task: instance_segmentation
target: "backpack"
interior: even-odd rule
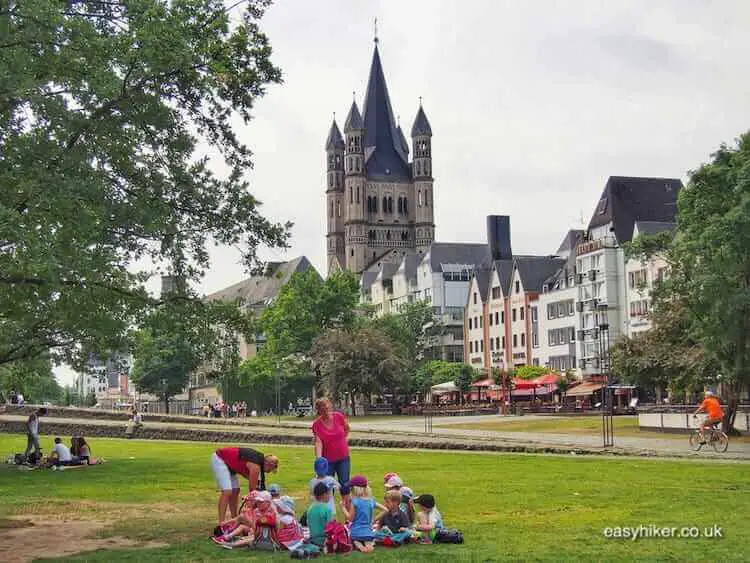
[[[441,528],[436,531],[434,543],[459,544],[463,544],[464,540],[462,532],[455,529],[445,528]]]
[[[252,544],[252,548],[257,550],[274,552],[282,549],[275,536],[275,530],[267,526],[256,526],[256,533]]]
[[[329,554],[338,553],[347,553],[353,551],[353,546],[349,530],[345,525],[335,521],[332,521],[326,524],[324,531],[325,541],[324,546],[325,552]]]
[[[320,555],[320,550],[315,544],[306,543],[293,550],[290,555],[292,559],[297,559],[302,560],[315,558]]]

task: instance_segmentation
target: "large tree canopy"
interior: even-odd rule
[[[243,176],[252,165],[250,150],[240,140],[233,123],[250,120],[252,107],[268,85],[280,82],[280,71],[270,62],[271,47],[257,25],[268,0],[250,0],[234,5],[239,19],[233,24],[222,0],[65,0],[7,0],[0,4],[0,364],[35,356],[49,348],[67,359],[77,355],[79,342],[99,348],[117,348],[128,326],[153,304],[143,286],[151,272],[137,272],[133,265],[139,260],[150,261],[188,281],[198,279],[210,265],[207,247],[214,243],[240,247],[248,267],[256,264],[259,246],[285,247],[289,225],[274,224],[262,216]],[[209,150],[223,160],[225,176],[214,173],[206,156]]]

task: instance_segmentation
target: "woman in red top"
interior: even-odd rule
[[[350,428],[347,419],[343,414],[333,411],[330,401],[324,397],[316,401],[315,406],[318,416],[312,424],[312,429],[315,439],[315,457],[325,457],[328,461],[328,475],[332,476],[336,474],[338,480],[341,485],[348,483],[350,474],[350,458],[348,442],[348,436]]]
[[[265,473],[277,471],[278,465],[278,457],[271,455],[267,455],[249,448],[228,447],[217,449],[210,460],[220,493],[218,507],[219,527],[224,520],[227,508],[229,507],[232,519],[237,516],[240,488],[237,474],[241,475],[249,481],[249,491],[258,490],[265,490]]]

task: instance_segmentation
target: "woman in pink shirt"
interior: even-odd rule
[[[336,475],[338,481],[341,485],[348,483],[350,475],[350,458],[348,442],[348,436],[350,428],[347,419],[343,414],[333,411],[330,401],[324,397],[315,401],[315,406],[318,416],[312,424],[312,430],[315,440],[315,458],[323,457],[328,460],[328,476]]]

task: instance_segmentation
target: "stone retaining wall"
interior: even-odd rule
[[[596,455],[628,455],[655,456],[656,452],[650,450],[634,451],[593,449],[559,446],[497,444],[460,441],[454,440],[424,441],[416,439],[366,438],[352,438],[348,441],[351,447],[361,447],[439,450],[477,451],[533,453]],[[259,444],[263,443],[287,445],[311,445],[311,438],[303,435],[277,434],[257,432],[234,432],[215,430],[205,430],[174,428],[150,428],[146,425],[136,430],[133,437],[139,439],[197,441],[203,442]],[[121,427],[112,425],[88,425],[46,422],[40,429],[43,435],[68,437],[77,433],[90,437],[125,438],[125,424]],[[0,421],[0,433],[26,434],[24,423],[15,421]]]

